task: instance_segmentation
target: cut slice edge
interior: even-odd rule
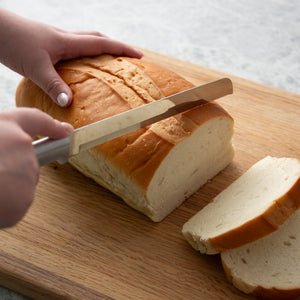
[[[291,299],[300,296],[300,277],[299,273],[300,263],[300,230],[300,210],[297,210],[279,229],[271,234],[248,245],[221,253],[221,259],[224,270],[229,281],[237,288],[243,292],[270,299]]]
[[[267,156],[254,165],[239,178],[223,191],[210,203],[184,224],[182,231],[183,235],[194,248],[202,253],[213,254],[236,248],[261,238],[276,230],[282,224],[300,207],[300,163],[298,159],[294,158],[278,158]],[[248,193],[244,193],[248,188]]]

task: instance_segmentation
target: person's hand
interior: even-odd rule
[[[70,59],[83,56],[93,56],[108,53],[114,55],[127,56],[141,58],[142,54],[140,51],[120,42],[111,39],[97,32],[71,32],[62,30],[43,23],[38,22],[27,19],[14,14],[0,7],[0,62],[22,75],[29,78],[39,86],[60,106],[67,106],[71,104],[72,100],[72,93],[70,89],[55,71],[54,66],[58,61]]]
[[[35,190],[39,177],[39,166],[32,143],[32,136],[48,136],[55,139],[64,137],[68,135],[73,131],[73,127],[66,123],[62,123],[54,119],[48,115],[36,109],[28,108],[17,108],[8,111],[0,112],[0,208],[0,228],[12,226],[16,224],[25,214],[34,199]]]

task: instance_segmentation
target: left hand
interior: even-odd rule
[[[67,106],[71,104],[72,100],[72,93],[70,89],[56,72],[54,66],[58,61],[70,59],[82,56],[92,56],[107,53],[114,55],[120,55],[141,58],[142,54],[140,51],[122,43],[109,38],[98,32],[73,32],[62,30],[46,24],[30,20],[14,14],[0,7],[0,61],[13,70],[24,76],[29,78],[39,86],[60,106]]]

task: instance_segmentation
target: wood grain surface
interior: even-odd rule
[[[235,130],[234,141],[236,152],[233,162],[223,171],[191,197],[180,207],[160,223],[153,223],[146,217],[130,208],[117,197],[78,172],[68,164],[60,165],[54,163],[41,168],[40,181],[37,188],[35,201],[25,218],[15,227],[0,231],[0,284],[36,299],[210,299],[251,299],[252,297],[241,293],[228,282],[222,269],[219,256],[208,256],[199,254],[186,242],[181,233],[182,225],[194,214],[258,160],[268,155],[280,157],[284,156],[300,158],[300,96],[212,70],[186,62],[144,50],[145,55],[144,59],[168,68],[180,74],[192,82],[198,84],[226,76],[232,79],[234,86],[234,94],[223,98],[217,101],[235,118]]]

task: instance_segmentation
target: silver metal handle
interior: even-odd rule
[[[70,136],[64,138],[55,140],[51,140],[51,139],[47,137],[34,141],[32,144],[36,153],[38,161],[40,166],[42,166],[54,161],[58,161],[61,164],[68,162],[70,147]]]

